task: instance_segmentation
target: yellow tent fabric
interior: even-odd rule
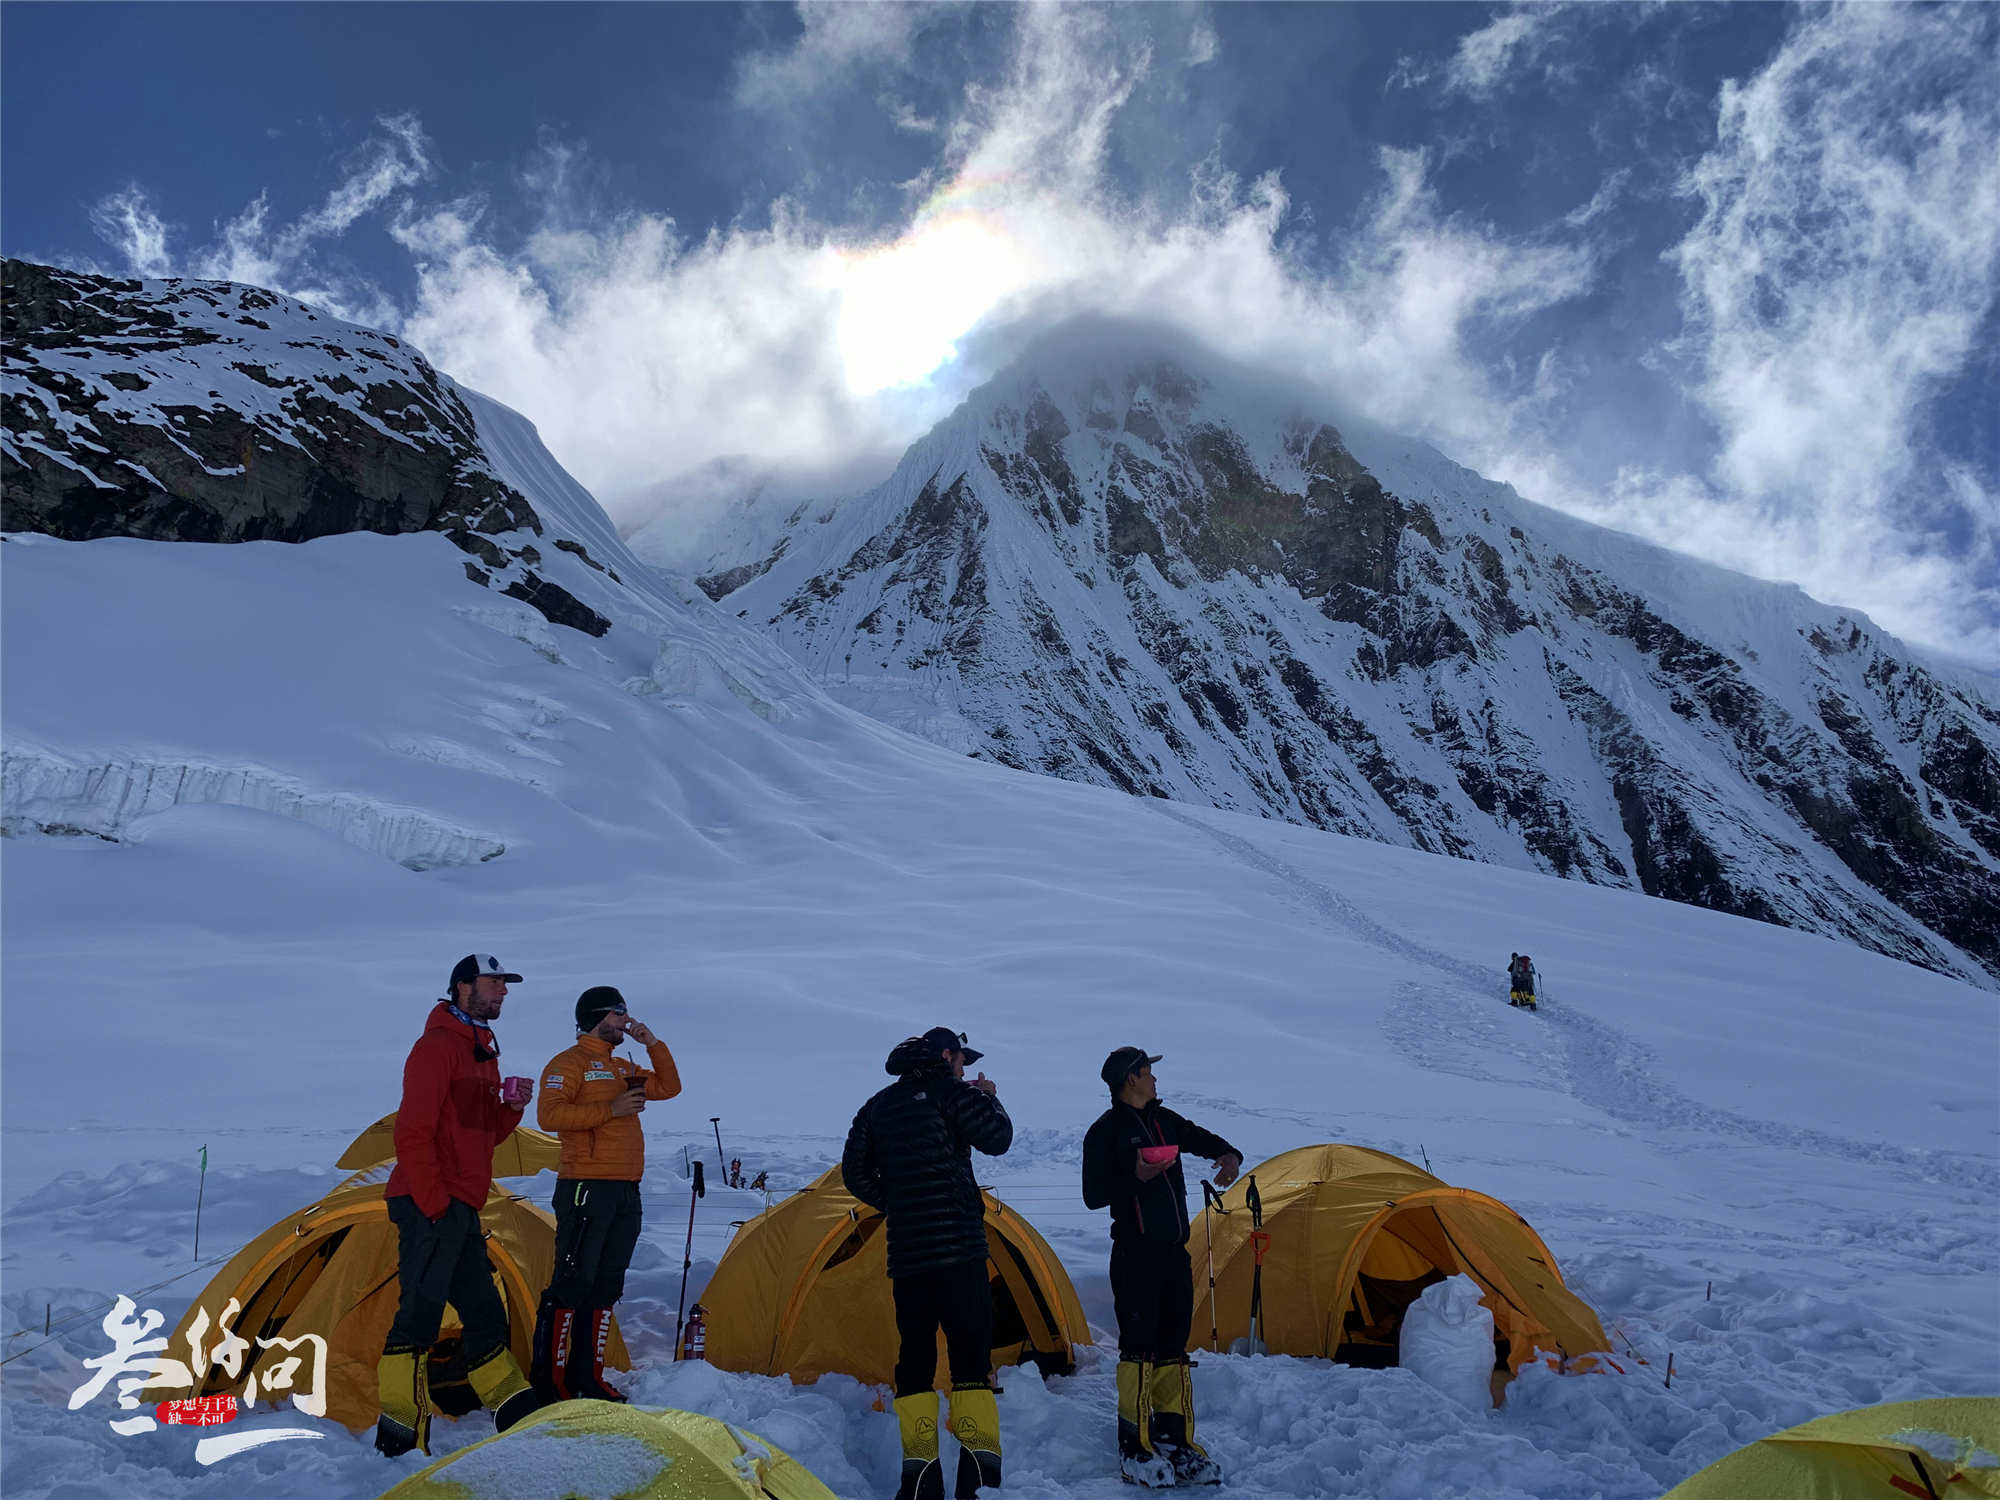
[[[891,1383],[898,1350],[882,1216],[847,1193],[837,1165],[812,1184],[744,1224],[724,1254],[704,1293],[707,1359],[723,1369],[785,1375],[803,1384],[829,1372],[845,1373],[871,1385]],[[1073,1348],[1092,1342],[1073,1284],[1045,1240],[1023,1219],[988,1192],[983,1194],[995,1319],[993,1360],[996,1367],[1032,1361],[1051,1374],[1073,1368]],[[939,1386],[948,1389],[940,1342]]]
[[[560,1163],[560,1144],[556,1137],[532,1129],[518,1128],[495,1148],[491,1172],[496,1177],[532,1176],[544,1170],[557,1171]],[[392,1162],[395,1158],[393,1134],[397,1113],[393,1112],[368,1127],[350,1144],[336,1163],[337,1169],[353,1172],[364,1171]]]
[[[1668,1493],[1664,1500],[1895,1500],[1901,1497],[1936,1500],[1948,1497],[2000,1496],[2000,1397],[1932,1399],[1867,1407],[1820,1418],[1765,1438],[1708,1466]]]
[[[676,1410],[649,1410],[601,1402],[571,1400],[534,1412],[506,1432],[466,1447],[387,1490],[379,1500],[496,1500],[528,1494],[560,1500],[719,1500],[834,1500],[833,1492],[784,1451],[745,1430],[710,1417]]]
[[[188,1368],[191,1384],[154,1383],[146,1393],[153,1400],[225,1394],[293,1402],[359,1431],[378,1418],[376,1367],[399,1297],[396,1233],[378,1180],[385,1159],[373,1159],[371,1143],[394,1116],[365,1131],[340,1159],[342,1166],[362,1160],[368,1168],[265,1231],[228,1261],[178,1323],[165,1352]],[[535,1312],[554,1268],[555,1224],[550,1213],[495,1184],[481,1213],[488,1253],[510,1322],[509,1344],[524,1369],[529,1365]],[[448,1304],[439,1344],[433,1352],[433,1391],[443,1412],[470,1409],[463,1386],[454,1398],[451,1360],[460,1325]],[[629,1369],[629,1358],[614,1319],[605,1359],[615,1369]],[[209,1355],[233,1336],[249,1345],[218,1364]],[[310,1335],[322,1340],[325,1350],[296,1342]],[[264,1347],[259,1339],[294,1341]]]
[[[1196,1308],[1190,1351],[1210,1347],[1212,1305],[1222,1347],[1247,1334],[1254,1259],[1247,1197],[1249,1178],[1256,1178],[1270,1241],[1263,1270],[1261,1338],[1274,1353],[1332,1358],[1355,1364],[1393,1365],[1402,1311],[1432,1282],[1462,1272],[1482,1286],[1499,1335],[1509,1339],[1509,1367],[1515,1371],[1539,1349],[1566,1358],[1609,1349],[1597,1315],[1565,1287],[1553,1258],[1531,1227],[1503,1203],[1478,1192],[1457,1188],[1388,1153],[1351,1145],[1323,1144],[1282,1153],[1241,1177],[1223,1197],[1224,1213],[1205,1207],[1191,1234]],[[1206,1263],[1208,1236],[1213,1235],[1216,1288],[1211,1305]]]

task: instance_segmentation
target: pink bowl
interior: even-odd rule
[[[1140,1152],[1142,1160],[1150,1164],[1173,1163],[1177,1158],[1180,1148],[1176,1145],[1164,1145],[1141,1147]]]

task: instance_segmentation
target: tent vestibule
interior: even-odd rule
[[[1598,1317],[1565,1286],[1554,1260],[1532,1227],[1504,1203],[1473,1190],[1452,1187],[1404,1160],[1369,1148],[1328,1143],[1286,1152],[1245,1174],[1194,1227],[1196,1317],[1189,1350],[1209,1347],[1211,1324],[1205,1245],[1212,1235],[1215,1259],[1214,1323],[1222,1347],[1247,1334],[1253,1262],[1247,1192],[1252,1177],[1258,1184],[1269,1241],[1263,1268],[1260,1336],[1271,1351],[1376,1367],[1395,1366],[1402,1315],[1428,1286],[1460,1273],[1480,1284],[1511,1372],[1541,1351],[1567,1359],[1608,1348]]]

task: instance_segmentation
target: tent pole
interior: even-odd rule
[[[1220,1202],[1216,1191],[1209,1180],[1202,1179],[1205,1202],[1204,1220],[1207,1245],[1207,1279],[1211,1318],[1211,1352],[1219,1353],[1219,1333],[1216,1304],[1216,1288],[1213,1257],[1213,1212]]]
[[[203,1200],[205,1196],[205,1175],[207,1163],[208,1148],[205,1143],[200,1152],[200,1176],[198,1190],[197,1210],[194,1233],[193,1261],[199,1263],[199,1237]]]

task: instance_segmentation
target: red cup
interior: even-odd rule
[[[1167,1164],[1176,1161],[1180,1149],[1176,1144],[1140,1147],[1141,1159],[1150,1164]]]
[[[526,1077],[510,1076],[502,1080],[501,1097],[504,1103],[512,1107],[523,1107],[531,1096],[532,1080]]]

